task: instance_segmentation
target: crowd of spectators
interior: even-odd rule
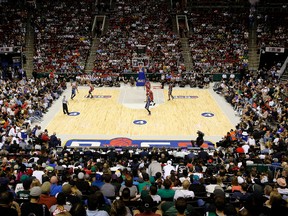
[[[127,1],[125,2],[117,1],[114,10],[110,15],[109,20],[109,27],[106,33],[100,37],[100,41],[96,56],[95,63],[94,72],[102,73],[117,72],[126,72],[131,71],[136,72],[140,69],[138,67],[140,63],[145,66],[149,72],[157,72],[160,70],[177,70],[177,66],[184,62],[181,52],[181,45],[178,37],[172,30],[172,18],[169,12],[169,6],[163,1],[156,2],[146,1]]]
[[[234,108],[237,115],[241,116],[241,122],[220,140],[215,149],[204,149],[199,146],[190,149],[136,148],[118,150],[113,148],[86,149],[71,149],[61,147],[61,140],[57,136],[57,131],[52,133],[40,127],[38,123],[54,101],[58,99],[66,87],[66,82],[53,74],[48,78],[37,79],[1,80],[0,99],[1,112],[0,117],[1,157],[0,172],[0,214],[13,216],[50,215],[99,215],[103,216],[112,215],[138,216],[145,215],[243,215],[287,215],[288,182],[288,128],[287,124],[288,106],[288,89],[287,82],[282,82],[271,72],[261,69],[257,74],[248,71],[239,80],[232,76],[223,76],[223,80],[215,86],[215,91],[222,95]],[[212,66],[212,72],[229,73],[244,66],[247,53],[246,29],[245,24],[239,22],[242,18],[242,13],[238,16],[231,12],[226,13],[220,10],[203,15],[200,11],[191,14],[193,29],[190,39],[195,63],[193,73],[184,76],[170,73],[180,55],[179,39],[172,32],[168,24],[169,20],[168,9],[159,2],[152,6],[149,1],[131,1],[126,4],[117,1],[117,11],[110,18],[111,29],[101,39],[98,51],[95,72],[101,73],[105,71],[116,72],[133,69],[132,58],[139,56],[137,45],[146,45],[146,55],[150,57],[149,71],[163,71],[163,80],[168,80],[180,84],[185,80],[197,80],[203,71]],[[37,55],[35,59],[37,71],[55,70],[80,72],[91,44],[88,34],[91,16],[87,4],[91,5],[92,1],[63,1],[55,6],[54,1],[42,1],[41,9],[33,17],[35,27]],[[103,78],[98,75],[78,76],[79,82],[96,81]],[[221,17],[221,22],[215,23],[215,16]],[[128,82],[120,75],[119,82]],[[111,74],[105,77],[105,82],[112,78]],[[211,49],[203,50],[203,43]],[[231,39],[223,41],[224,36]],[[205,17],[209,17],[210,25]]]
[[[26,25],[27,21],[28,13],[26,9],[22,7],[21,3],[19,2],[15,5],[14,3],[8,2],[4,2],[0,3],[0,47],[6,47],[23,46],[25,45]]]
[[[288,8],[284,7],[282,9],[272,12],[271,11],[259,12],[255,14],[255,18],[257,26],[257,40],[259,48],[265,50],[265,47],[278,47],[285,48],[288,46],[287,39],[288,32],[286,27],[288,23],[287,18],[287,9]]]
[[[35,40],[34,44],[35,48],[34,65],[34,71],[39,72],[49,72],[54,71],[60,73],[68,73],[68,71],[74,73],[83,73],[84,69],[89,53],[91,45],[92,12],[94,1],[90,0],[72,1],[74,0],[56,1],[40,0],[42,1],[37,1],[37,6],[33,13],[31,18],[35,32]]]
[[[194,68],[191,70],[200,70],[201,73],[225,73],[238,72],[242,69],[247,67],[248,63],[248,13],[247,8],[243,9],[238,8],[234,10],[228,9],[222,9],[218,8],[214,9],[198,9],[186,11],[189,22],[190,29],[189,44]]]
[[[0,80],[1,85],[0,94],[0,104],[1,112],[0,116],[1,124],[0,130],[1,136],[1,152],[18,152],[20,145],[23,149],[28,144],[24,139],[23,135],[24,130],[26,134],[32,131],[31,127],[36,121],[40,123],[41,119],[55,100],[57,100],[66,88],[66,84],[65,81],[60,82],[59,80],[47,79],[36,80],[32,79],[26,80],[25,78],[15,82],[15,80]],[[14,145],[19,147],[15,149],[10,146]]]
[[[216,149],[209,150],[198,147],[186,150],[157,148],[151,149],[116,149],[112,148],[88,149],[69,149],[61,147],[61,141],[56,134],[50,135],[48,131],[25,120],[29,109],[37,101],[42,112],[48,111],[49,105],[65,88],[65,82],[61,83],[56,79],[24,80],[14,83],[10,81],[2,81],[2,111],[1,138],[2,148],[0,152],[2,161],[0,174],[1,194],[1,211],[4,207],[10,211],[10,206],[17,209],[19,215],[27,215],[32,208],[34,212],[38,212],[55,215],[77,215],[82,214],[93,215],[100,211],[102,215],[114,215],[120,213],[124,215],[140,215],[145,214],[175,215],[183,210],[186,215],[204,215],[205,212],[230,215],[273,215],[276,211],[278,215],[286,215],[288,190],[287,186],[288,168],[287,148],[288,144],[287,117],[287,83],[279,83],[277,79],[270,74],[259,71],[258,77],[248,72],[240,81],[225,77],[216,90],[230,102],[241,117],[241,122],[218,142]]]

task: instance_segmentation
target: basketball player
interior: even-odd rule
[[[78,83],[74,82],[70,85],[72,86],[72,92],[71,97],[72,101],[73,99],[76,95],[76,90],[78,94],[79,93],[78,89],[77,84]]]
[[[92,92],[94,91],[94,87],[93,84],[90,83],[89,85],[90,89],[89,89],[87,98],[90,98],[88,97],[93,98]]]
[[[174,99],[174,96],[172,94],[173,88],[173,84],[174,83],[170,82],[168,88],[168,100],[169,102],[170,98]]]
[[[153,92],[150,88],[149,91],[147,93],[149,94],[151,102],[152,105],[155,106],[154,97]]]
[[[146,96],[146,100],[145,109],[148,111],[148,115],[151,115],[151,111],[149,110],[151,99],[149,94],[147,91]]]
[[[68,99],[67,101],[65,94],[62,100],[63,113],[69,115],[68,106]]]
[[[146,93],[147,91],[148,93],[151,88],[151,82],[150,84],[149,79],[147,79],[145,83]]]

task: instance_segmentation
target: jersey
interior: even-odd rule
[[[154,96],[152,91],[150,90],[149,89],[148,93],[151,101],[154,101]]]
[[[146,92],[148,92],[151,88],[151,83],[148,81],[147,80],[145,84]]]

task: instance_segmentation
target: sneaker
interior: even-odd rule
[[[153,105],[154,107],[156,103],[154,101]]]

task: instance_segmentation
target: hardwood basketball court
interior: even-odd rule
[[[168,101],[168,93],[167,86],[163,89],[158,88],[160,84],[156,83],[151,85],[154,93],[155,106],[151,106],[152,115],[150,117],[144,108],[145,104],[145,92],[144,87],[132,87],[124,84],[119,88],[95,88],[93,94],[94,98],[86,98],[89,87],[85,86],[79,88],[79,92],[73,100],[69,99],[69,111],[73,116],[64,115],[62,111],[62,96],[53,105],[45,116],[43,122],[41,123],[42,129],[47,129],[51,135],[55,131],[63,142],[72,139],[87,139],[91,140],[104,139],[113,139],[119,137],[123,137],[131,139],[173,140],[177,139],[186,140],[196,139],[198,129],[206,134],[203,139],[215,142],[225,135],[239,120],[234,114],[232,107],[225,102],[223,98],[215,93],[212,89],[182,88],[175,87],[173,90],[174,100]],[[70,85],[64,94],[69,98],[71,93]]]

